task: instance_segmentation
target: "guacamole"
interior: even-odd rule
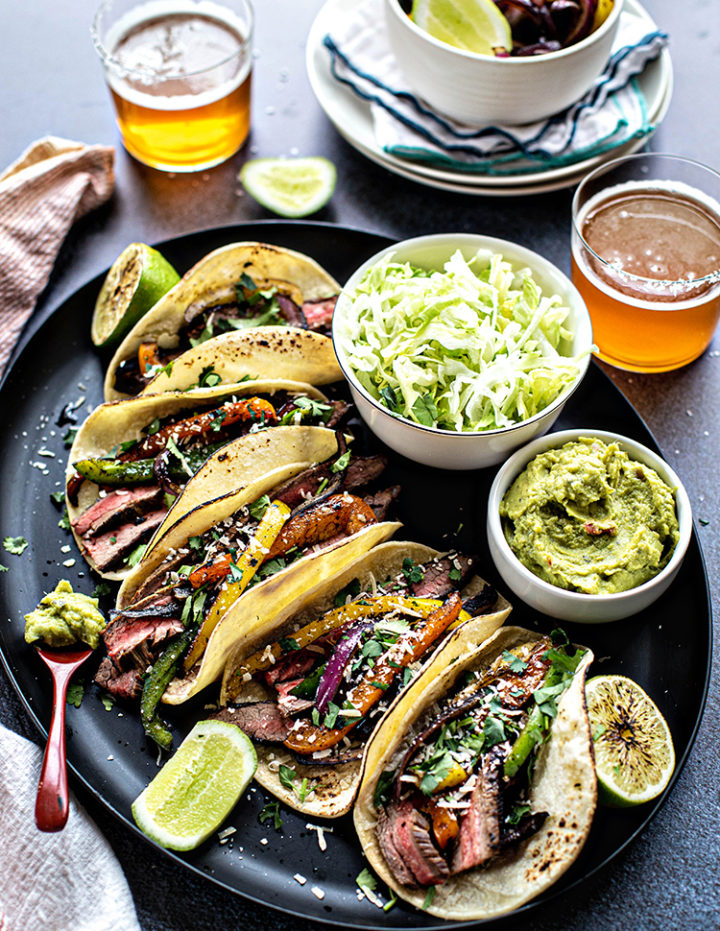
[[[45,595],[36,609],[25,616],[25,640],[29,643],[42,639],[49,647],[64,647],[83,641],[93,648],[98,647],[100,634],[106,625],[106,620],[98,608],[98,599],[79,593],[73,592],[70,582],[61,579],[53,591]]]
[[[633,460],[614,443],[607,445],[598,439],[582,438],[536,456],[508,489],[500,505],[500,514],[506,539],[519,560],[537,576],[558,587],[584,593],[614,593],[634,588],[653,577],[667,564],[678,541],[679,529],[673,492],[653,469]]]

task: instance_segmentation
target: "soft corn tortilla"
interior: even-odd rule
[[[142,396],[121,401],[107,402],[95,408],[78,431],[70,451],[66,471],[66,483],[75,472],[74,463],[85,459],[109,457],[120,443],[142,439],[142,429],[157,418],[162,419],[171,415],[191,414],[196,409],[210,410],[233,397],[238,398],[273,394],[283,391],[291,395],[304,395],[320,401],[327,400],[326,396],[312,385],[289,381],[246,382],[232,387],[225,385],[182,392],[178,391],[154,396]],[[289,449],[286,444],[279,444],[274,454],[268,444],[249,439],[245,445],[242,481],[249,483],[260,477],[269,469],[276,467],[284,455],[291,454],[297,458],[295,448]],[[72,525],[99,497],[100,489],[94,482],[86,481],[81,485],[75,505],[66,497],[67,513]],[[177,500],[151,540],[157,539],[188,510],[190,499]],[[129,569],[101,572],[85,552],[77,535],[73,529],[75,540],[92,569],[105,579],[120,580],[128,574]],[[209,499],[223,493],[227,489],[223,486],[216,488],[207,488],[204,494]],[[248,434],[233,442],[242,441],[257,434]],[[282,427],[270,427],[270,431],[287,429]],[[263,436],[268,431],[259,431]]]
[[[283,281],[300,293],[304,301],[322,299],[338,293],[341,287],[322,267],[309,257],[288,249],[257,242],[241,242],[227,245],[208,254],[189,270],[174,287],[157,302],[128,333],[116,351],[108,367],[105,380],[105,400],[112,401],[128,396],[114,389],[115,372],[121,361],[135,356],[142,342],[157,342],[162,348],[172,348],[178,345],[178,334],[184,323],[184,314],[189,306],[200,301],[214,302],[218,295],[234,285],[244,272],[258,283],[275,282],[281,287]],[[256,377],[275,377],[312,381],[308,376],[290,375],[284,357],[280,356],[269,370],[248,372]],[[327,352],[329,382],[341,378],[329,338],[320,336],[320,343]],[[167,384],[154,390],[166,390],[178,384]],[[259,361],[254,367],[249,359],[250,368],[259,369]]]
[[[331,430],[314,427],[279,427],[272,430],[248,435],[226,446],[212,457],[190,481],[174,507],[180,506],[182,514],[160,537],[156,535],[139,563],[125,578],[118,593],[116,609],[126,608],[135,598],[143,596],[142,586],[171,552],[182,546],[193,536],[199,536],[244,506],[273,491],[279,485],[312,465],[326,460],[337,452],[337,438]],[[172,680],[162,699],[167,703],[179,705],[220,677],[229,656],[246,631],[257,623],[257,619],[281,611],[301,598],[308,589],[342,570],[347,563],[392,535],[402,525],[386,521],[369,525],[347,539],[332,543],[317,552],[304,556],[284,569],[248,589],[223,616],[211,636],[201,661],[185,676]],[[250,482],[244,477],[251,461],[256,477]],[[213,499],[209,494],[211,488],[222,493]],[[259,464],[264,461],[267,465],[264,471]]]
[[[585,672],[593,657],[588,650],[567,690],[563,693],[549,739],[539,749],[530,796],[533,809],[547,811],[550,815],[537,833],[503,857],[483,867],[461,873],[436,886],[434,900],[423,910],[447,920],[487,920],[513,910],[535,897],[561,877],[579,855],[590,829],[598,797],[591,737],[584,692]],[[441,700],[464,671],[486,667],[505,650],[541,639],[539,634],[516,627],[501,628],[481,649],[469,624],[457,630],[455,634],[422,675],[411,684],[376,731],[367,750],[366,765],[354,813],[354,822],[362,848],[373,870],[400,897],[421,909],[428,890],[408,887],[397,883],[383,856],[376,835],[377,814],[372,797],[382,771],[395,768],[410,741],[423,727],[433,703]]]
[[[140,394],[147,395],[172,390],[186,390],[189,386],[197,383],[202,373],[210,365],[225,385],[236,384],[249,377],[253,379],[270,376],[318,385],[324,385],[341,380],[342,374],[334,352],[332,340],[320,333],[287,326],[265,326],[224,333],[186,351],[174,360],[168,371],[161,370]]]
[[[318,618],[334,606],[334,596],[357,577],[362,591],[371,591],[375,580],[380,582],[401,572],[404,559],[408,557],[417,563],[423,563],[441,554],[427,546],[410,542],[390,542],[382,544],[351,562],[327,580],[307,590],[301,599],[285,602],[281,609],[269,600],[236,644],[225,668],[220,702],[223,706],[230,701],[242,703],[266,699],[273,694],[260,682],[243,683],[237,673],[244,661],[256,651]],[[261,785],[286,804],[308,816],[331,818],[339,817],[350,810],[359,786],[363,760],[332,766],[315,764],[305,765],[281,745],[265,745],[257,743],[258,767],[255,778]],[[477,642],[482,642],[501,626],[509,614],[512,606],[499,595],[494,612],[466,622],[457,631],[471,627]],[[296,770],[298,786],[304,777],[308,779],[308,793],[301,803],[296,793],[282,784],[278,774],[280,764]],[[462,592],[463,598],[479,593],[485,583],[475,575]],[[442,650],[442,646],[424,660],[424,664],[432,665]]]

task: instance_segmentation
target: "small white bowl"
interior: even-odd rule
[[[476,234],[454,233],[429,235],[400,242],[379,252],[358,268],[343,287],[333,315],[332,331],[336,356],[348,382],[353,400],[360,414],[371,430],[390,448],[415,461],[438,468],[462,470],[484,467],[499,464],[514,450],[534,437],[550,429],[566,402],[580,384],[589,364],[592,344],[592,330],[588,311],[580,295],[565,274],[546,259],[531,250],[505,240]],[[428,269],[440,269],[458,248],[468,260],[481,248],[500,253],[517,269],[530,267],[534,278],[545,294],[558,293],[571,311],[566,325],[573,333],[573,341],[563,348],[569,357],[586,351],[578,366],[578,375],[549,406],[531,418],[509,427],[478,432],[460,432],[427,427],[393,414],[369,393],[357,380],[343,349],[342,342],[346,332],[346,309],[351,303],[350,295],[366,271],[389,253],[399,262],[411,261],[415,265]]]
[[[499,58],[462,50],[432,37],[413,22],[401,7],[399,0],[385,0],[385,13],[388,37],[392,51],[411,89],[439,112],[468,125],[485,125],[490,123],[521,124],[543,119],[570,106],[586,93],[607,63],[618,26],[623,0],[616,0],[608,18],[582,41],[563,49],[534,56]]]
[[[487,519],[487,534],[490,551],[496,567],[507,586],[529,606],[549,616],[566,621],[591,624],[619,620],[638,613],[646,608],[662,595],[678,573],[689,544],[692,532],[692,513],[689,498],[678,476],[666,462],[650,449],[631,439],[618,434],[588,428],[560,431],[537,439],[516,452],[498,471],[489,493]],[[674,490],[680,537],[668,564],[653,578],[630,590],[609,594],[591,594],[568,591],[542,580],[523,565],[513,552],[504,535],[499,512],[501,500],[512,483],[534,457],[548,449],[558,447],[582,437],[593,437],[608,443],[616,442],[632,458],[654,469],[667,485]]]

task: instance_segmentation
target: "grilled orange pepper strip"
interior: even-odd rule
[[[378,659],[374,667],[366,672],[360,681],[347,692],[347,700],[359,715],[341,728],[328,728],[322,725],[315,725],[308,719],[299,719],[284,742],[285,746],[298,754],[308,754],[336,746],[342,739],[368,712],[377,702],[392,683],[400,668],[406,667],[421,658],[437,639],[459,616],[462,606],[461,596],[455,592],[448,596],[444,603],[419,622],[414,629],[402,634],[389,650]]]
[[[140,344],[138,351],[138,364],[141,375],[147,375],[153,367],[160,365],[159,350],[158,344],[153,342],[145,342]]]
[[[206,615],[195,639],[184,660],[185,672],[189,671],[202,655],[209,639],[219,621],[244,591],[256,573],[269,547],[290,515],[290,508],[281,501],[273,501],[266,510],[246,548],[236,561],[235,566],[240,575],[235,580],[225,583],[215,601]]]
[[[233,563],[233,556],[229,553],[225,553],[210,562],[202,564],[188,575],[188,580],[191,586],[196,589],[206,584],[212,584],[226,577],[230,572],[231,566]]]
[[[218,434],[212,425],[220,423],[218,428],[222,429],[240,420],[253,420],[261,424],[271,424],[277,421],[276,411],[271,403],[259,397],[251,397],[227,403],[208,411],[167,425],[139,441],[136,446],[118,458],[124,461],[153,457],[165,449],[170,438],[182,442],[199,438],[206,439]]]
[[[271,559],[296,546],[305,547],[323,542],[340,533],[351,535],[357,533],[365,527],[378,521],[371,507],[361,498],[346,493],[332,496],[300,513],[291,519],[278,536],[266,558]]]

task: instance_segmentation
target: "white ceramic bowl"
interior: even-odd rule
[[[566,108],[582,97],[607,64],[618,26],[623,0],[615,0],[612,12],[600,27],[575,45],[553,52],[527,57],[496,58],[462,50],[434,38],[412,22],[397,0],[385,0],[385,13],[388,37],[392,51],[411,89],[439,112],[463,123],[481,125],[492,123],[521,124],[543,119]]]
[[[516,452],[499,470],[489,493],[487,519],[487,534],[490,551],[496,567],[508,587],[529,606],[549,616],[566,621],[581,623],[599,623],[623,619],[644,610],[662,595],[678,573],[688,547],[692,532],[692,514],[689,498],[678,476],[664,460],[642,444],[618,434],[587,428],[556,432],[535,440]],[[610,594],[589,594],[569,591],[555,586],[539,578],[523,565],[513,552],[504,536],[499,513],[500,502],[513,481],[536,455],[582,437],[595,437],[607,443],[616,442],[632,458],[654,469],[670,488],[674,489],[679,529],[679,540],[669,562],[655,577],[628,591]]]
[[[343,287],[333,315],[333,340],[338,361],[348,382],[355,405],[370,429],[392,449],[417,462],[439,468],[459,470],[486,467],[503,461],[511,452],[534,437],[550,429],[565,404],[582,380],[589,364],[592,332],[589,314],[581,296],[567,277],[554,265],[533,251],[505,240],[476,234],[453,233],[423,236],[401,242],[382,250],[359,267]],[[458,248],[468,260],[481,248],[501,253],[516,269],[531,267],[534,278],[545,294],[558,293],[570,310],[567,326],[573,334],[572,342],[563,348],[566,355],[571,356],[587,351],[580,363],[577,378],[563,390],[553,403],[533,417],[510,427],[473,433],[438,429],[424,426],[393,414],[369,393],[357,380],[346,357],[342,344],[347,335],[346,309],[350,306],[352,293],[367,269],[389,253],[399,262],[409,261],[420,267],[438,270]]]

